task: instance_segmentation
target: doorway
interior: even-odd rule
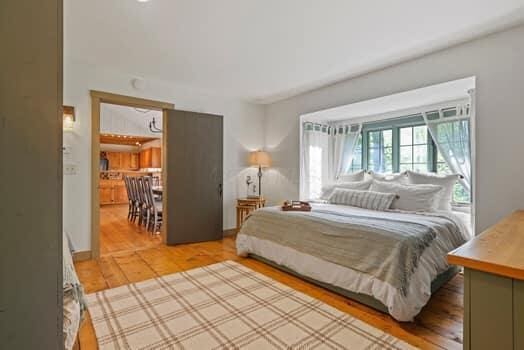
[[[135,211],[130,200],[135,195],[129,194],[132,181],[136,196],[138,189],[143,190],[140,194],[145,194],[146,186],[155,187],[155,197],[160,207],[167,207],[168,196],[162,192],[162,186],[167,178],[167,168],[161,164],[166,164],[166,137],[162,137],[168,128],[164,117],[168,110],[174,110],[174,104],[91,90],[92,114],[92,128],[91,211],[91,258],[97,258],[103,253],[140,249],[166,243],[166,233],[165,229],[167,218],[163,217],[162,226],[155,222],[153,217],[147,219]],[[132,120],[133,116],[144,119],[138,123],[150,132],[141,132]],[[122,118],[113,123],[104,116],[110,114]],[[133,209],[134,215],[130,215]]]
[[[161,169],[157,172],[161,179],[161,191],[162,221],[159,237],[160,244],[173,245],[223,239],[223,116],[196,112],[175,110],[173,104],[97,91],[91,91],[92,111],[92,166],[91,171],[92,187],[91,206],[92,210],[91,221],[91,258],[97,258],[101,255],[100,240],[101,196],[105,200],[120,201],[119,194],[115,194],[115,189],[109,194],[101,190],[100,125],[102,104],[131,107],[136,110],[161,112],[162,120],[161,126],[151,120],[147,124],[154,130],[162,130],[161,153],[160,157]],[[150,187],[144,192],[153,192],[154,183],[147,185],[147,181],[141,185]],[[144,155],[147,161],[153,162],[153,151]],[[149,173],[151,168],[138,168]],[[119,230],[116,226],[112,231]]]

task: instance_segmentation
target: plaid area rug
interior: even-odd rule
[[[87,296],[88,306],[100,349],[194,349],[198,350],[213,349],[414,349],[410,345],[322,302],[310,297],[232,261],[216,264],[99,292]]]

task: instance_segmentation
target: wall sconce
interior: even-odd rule
[[[63,129],[65,130],[69,130],[69,131],[73,130],[75,119],[75,110],[73,106],[63,106]]]

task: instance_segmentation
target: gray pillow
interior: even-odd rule
[[[369,191],[353,190],[349,189],[335,188],[328,201],[332,204],[339,204],[380,211],[384,211],[390,208],[397,194],[392,193],[384,193]]]
[[[347,182],[340,182],[332,183],[328,185],[322,187],[322,192],[319,198],[323,200],[328,200],[329,197],[333,192],[335,188],[339,188],[359,190],[368,190],[373,180],[363,180],[365,181]]]

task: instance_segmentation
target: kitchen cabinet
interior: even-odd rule
[[[126,152],[106,152],[106,156],[108,160],[109,164],[109,170],[138,170],[140,166],[139,161],[139,157],[138,153]]]
[[[151,148],[147,148],[149,149],[145,149],[140,152],[140,168],[150,168],[152,163],[151,155],[152,156]]]
[[[120,152],[120,169],[128,170],[131,169],[131,153],[126,152],[122,152],[121,154]]]
[[[109,170],[117,170],[121,169],[121,163],[120,158],[121,160],[120,153],[118,152],[106,152],[106,154],[109,164]]]
[[[137,153],[131,153],[130,165],[130,169],[132,170],[136,170],[140,168],[139,158],[139,154]]]
[[[111,180],[100,180],[99,192],[99,196],[100,204],[103,205],[108,204],[112,204],[113,202],[113,184]]]
[[[157,147],[155,147],[150,150],[152,150],[151,161],[151,168],[161,168],[162,166],[161,162],[162,164],[161,148]]]
[[[162,164],[161,148],[159,147],[151,147],[153,148],[148,148],[141,151],[140,154],[140,168],[161,168]]]
[[[99,191],[100,203],[101,205],[114,204],[123,204],[128,203],[128,198],[126,189],[125,184],[123,180],[100,180]]]
[[[128,203],[128,197],[124,181],[115,181],[113,189],[113,203],[115,204],[119,204]]]

